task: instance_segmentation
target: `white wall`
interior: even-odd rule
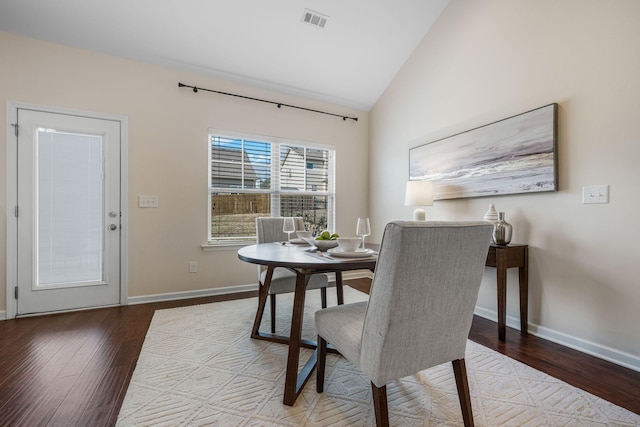
[[[175,292],[186,292],[257,283],[256,267],[237,260],[236,248],[224,251],[203,252],[201,248],[207,237],[207,131],[214,128],[281,137],[311,142],[334,145],[337,151],[337,203],[336,230],[342,234],[354,233],[356,219],[367,212],[367,157],[359,155],[368,149],[368,113],[234,84],[201,75],[192,74],[8,34],[0,33],[0,145],[0,165],[6,165],[6,100],[124,115],[129,117],[130,210],[129,225],[129,297],[138,297]],[[188,84],[358,117],[358,122],[318,114],[204,92],[194,93],[189,89],[178,89],[178,81]],[[6,234],[6,179],[4,171],[0,176],[0,278],[5,278]],[[137,209],[138,195],[158,195],[160,208],[155,209]],[[6,305],[4,279],[0,288],[0,313]],[[199,273],[188,274],[188,261],[199,262]]]
[[[408,152],[409,148],[555,102],[559,103],[559,192],[441,201],[426,209],[430,219],[481,219],[489,204],[493,202],[515,228],[513,242],[530,244],[529,320],[534,332],[604,356],[640,370],[640,270],[638,212],[640,205],[640,169],[637,164],[640,157],[640,2],[633,0],[524,0],[515,2],[508,0],[453,0],[370,113],[370,186],[379,190],[370,193],[370,215],[379,239],[383,224],[392,219],[411,217],[412,208],[403,206],[403,189],[408,176]],[[600,205],[581,205],[582,185],[610,184],[610,204]],[[496,312],[495,272],[487,268],[478,302],[480,309]],[[508,315],[518,318],[517,272],[509,274]]]

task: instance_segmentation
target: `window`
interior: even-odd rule
[[[335,151],[327,148],[309,146],[305,144],[262,137],[230,136],[225,132],[212,131],[209,135],[210,158],[209,165],[209,240],[212,244],[255,240],[255,218],[263,216],[301,216],[309,230],[318,231],[333,229],[334,213],[334,163]]]

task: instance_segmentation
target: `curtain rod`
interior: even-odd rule
[[[358,121],[358,117],[353,117],[327,112],[298,106],[262,99],[245,96],[231,93],[214,90],[193,86],[188,85],[179,82],[177,87],[184,87],[191,88],[195,94],[200,90],[230,96],[251,100],[256,101],[267,103],[275,105],[279,108],[283,106],[302,110],[312,112],[333,116],[342,118],[345,122],[348,118],[349,120]]]

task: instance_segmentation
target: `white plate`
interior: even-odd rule
[[[373,250],[367,249],[359,249],[355,251],[344,251],[339,248],[334,248],[327,251],[330,255],[337,257],[350,258],[364,258],[369,257],[375,254]]]
[[[308,242],[300,238],[294,238],[290,240],[289,243],[299,245],[308,245]]]

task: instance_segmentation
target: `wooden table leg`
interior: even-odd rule
[[[520,307],[520,329],[522,334],[528,334],[528,247],[523,248],[524,251],[524,266],[519,268],[519,285]]]
[[[266,273],[264,283],[260,285],[258,299],[258,307],[252,330],[251,337],[256,339],[259,335],[259,330],[261,321],[263,316],[271,280],[273,275],[274,267],[269,266]]]
[[[496,252],[497,298],[498,326],[499,341],[505,341],[506,337],[506,293],[507,277],[506,256],[506,252],[500,248]]]
[[[273,333],[261,332],[260,327],[269,294],[270,283],[273,275],[274,267],[268,267],[265,279],[264,284],[260,284],[258,296],[258,306],[254,322],[251,333],[251,338],[254,339],[269,341],[288,345],[290,341],[289,336],[283,336]],[[303,339],[302,338],[300,346],[305,348],[316,349],[317,345],[316,341]],[[305,283],[305,288],[308,281],[306,278]],[[273,305],[272,310],[275,312]]]
[[[286,371],[284,395],[283,403],[289,406],[293,405],[300,391],[304,385],[315,365],[315,358],[310,368],[305,367],[304,371],[309,371],[301,374],[301,383],[298,382],[298,368],[301,344],[301,338],[304,310],[306,283],[310,277],[302,273],[296,273],[296,286],[294,296],[292,319],[289,342],[289,346]]]

